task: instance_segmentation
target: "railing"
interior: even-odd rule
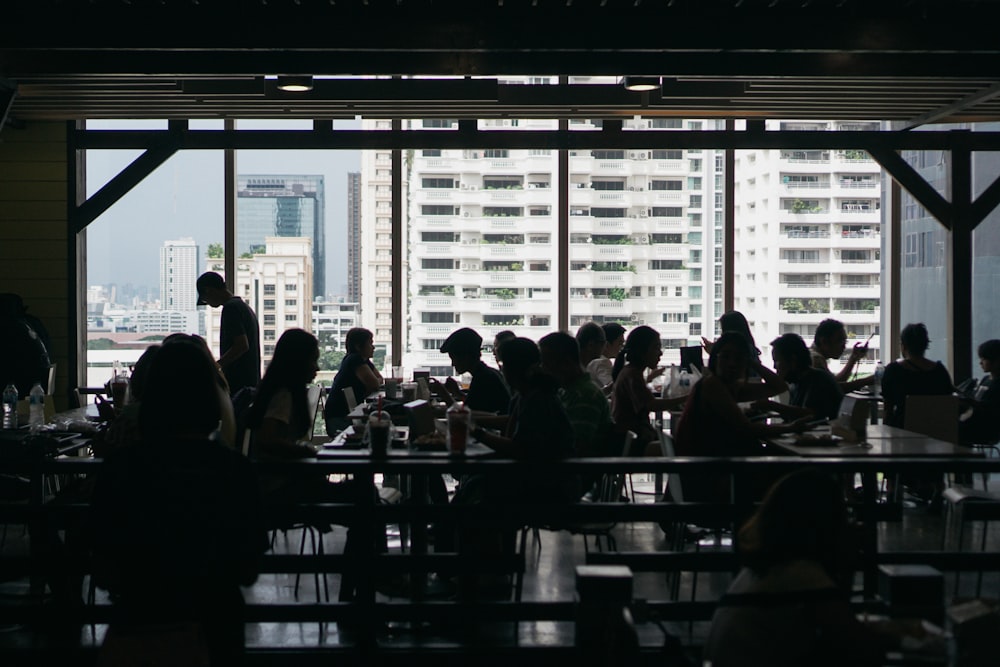
[[[788,232],[783,235],[789,238],[830,238],[831,234],[827,231],[822,231],[820,232]]]
[[[858,473],[873,481],[878,474],[1000,473],[1000,460],[980,458],[844,457],[769,457],[718,459],[692,458],[616,458],[521,462],[492,459],[373,459],[359,455],[353,459],[268,463],[268,471],[286,475],[347,474],[369,479],[380,473],[419,477],[442,474],[501,474],[529,470],[538,474],[578,473],[731,473],[734,503],[582,503],[553,507],[533,505],[427,505],[417,497],[412,504],[384,505],[306,504],[286,506],[298,521],[412,523],[415,552],[380,554],[371,550],[360,578],[358,599],[351,603],[280,604],[252,603],[242,610],[244,621],[294,623],[363,620],[357,645],[339,649],[359,653],[361,661],[391,657],[392,648],[375,641],[376,624],[436,621],[454,624],[473,617],[477,622],[573,621],[577,606],[570,600],[491,602],[426,602],[419,584],[408,601],[377,602],[371,577],[384,573],[409,573],[413,578],[428,572],[521,574],[526,567],[524,552],[471,560],[455,553],[425,553],[423,528],[430,522],[452,519],[502,521],[509,526],[608,521],[612,522],[701,523],[722,521],[739,524],[754,510],[749,481],[761,473],[775,476],[805,467],[818,467],[837,475]],[[863,522],[862,548],[864,553],[855,566],[864,573],[866,599],[873,600],[876,568],[884,564],[926,564],[948,572],[1000,571],[1000,552],[964,553],[953,551],[879,551],[878,522],[899,520],[899,508],[879,503],[874,484],[866,484],[863,502],[851,506],[855,518]],[[3,521],[27,521],[40,515],[54,528],[87,513],[87,504],[41,504],[45,475],[95,474],[101,461],[71,460],[0,461],[0,472],[25,474],[31,478],[31,503],[4,507]],[[589,555],[588,563],[624,564],[639,572],[731,572],[738,566],[735,553],[699,553],[668,551],[599,553]],[[343,555],[271,555],[264,556],[262,573],[342,572],[348,563]],[[666,621],[710,619],[715,603],[652,599],[644,606]],[[0,602],[0,624],[51,621],[51,608],[37,601]],[[50,562],[8,552],[0,555],[5,576],[45,574]],[[104,604],[84,606],[71,612],[82,623],[104,623],[116,619],[117,609]],[[84,556],[64,564],[82,574],[89,573],[90,563]],[[428,656],[439,649],[408,647],[408,660],[417,654]],[[454,651],[468,652],[476,647],[462,643]],[[282,652],[280,646],[255,651]],[[338,650],[324,645],[323,652]]]

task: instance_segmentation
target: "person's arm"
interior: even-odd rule
[[[803,432],[806,428],[808,419],[802,418],[790,423],[776,424],[767,424],[763,422],[752,422],[748,419],[722,382],[713,376],[702,379],[702,400],[707,404],[712,406],[712,411],[715,417],[759,439],[794,432]]]
[[[220,357],[218,363],[223,372],[233,363],[249,351],[249,344],[247,335],[244,333],[234,338],[230,347],[225,354]]]
[[[793,421],[805,418],[810,419],[817,419],[818,417],[814,409],[806,407],[802,407],[790,405],[767,399],[756,402],[755,406],[762,410],[774,412],[781,416],[784,421]]]
[[[841,370],[834,377],[843,385],[849,382],[853,370],[855,366],[860,360],[866,356],[868,349],[867,343],[862,344],[860,342],[855,344],[847,361]],[[867,383],[858,386],[865,386],[872,383],[871,378],[866,378]],[[845,392],[853,390],[844,388]]]
[[[738,391],[737,400],[744,402],[770,398],[788,390],[788,384],[773,371],[762,364],[758,360],[752,363],[752,367],[763,381],[759,383],[742,383]]]
[[[262,455],[273,458],[292,459],[314,457],[316,453],[312,447],[299,443],[297,438],[291,434],[287,424],[277,419],[269,417],[264,417],[254,434],[254,445]]]
[[[874,385],[874,375],[867,376],[853,380],[845,381],[837,381],[843,393],[848,393],[864,387]],[[837,375],[838,379],[840,374]]]
[[[448,406],[452,405],[456,400],[445,384],[443,384],[435,378],[428,378],[428,386],[432,394]]]
[[[360,363],[355,371],[355,375],[362,383],[366,392],[366,396],[377,390],[382,382],[381,375],[367,363]],[[363,397],[357,397],[360,401]]]

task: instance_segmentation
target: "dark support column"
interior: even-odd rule
[[[401,148],[393,148],[391,153],[392,159],[391,189],[392,203],[392,214],[391,219],[392,233],[391,248],[392,264],[391,291],[393,306],[391,315],[392,321],[391,357],[393,365],[398,366],[402,365],[404,331],[403,316],[405,308],[403,285],[406,271],[403,260],[405,245],[403,222],[404,203],[403,198],[403,157]],[[391,128],[395,132],[401,131],[403,121],[394,117]]]
[[[950,365],[953,377],[959,381],[972,377],[972,233],[977,221],[972,219],[971,192],[971,152],[966,148],[957,148],[952,151],[951,186],[952,221],[950,239],[949,273],[951,280],[948,319],[949,332],[952,343]]]
[[[887,317],[883,308],[883,321],[887,324],[880,330],[880,360],[897,359],[901,353],[899,339],[897,334],[901,329],[901,269],[902,254],[901,211],[901,188],[898,182],[890,178],[886,179],[889,185],[889,214],[886,220],[888,229],[882,228],[883,238],[888,238],[888,242],[882,245],[889,257],[882,256],[882,267],[889,266],[888,287],[883,290],[883,296],[888,295],[889,310]],[[887,300],[883,298],[881,303],[885,304]]]
[[[86,151],[77,148],[74,130],[81,129],[86,124],[82,121],[68,121],[67,126],[66,159],[67,173],[67,275],[70,279],[67,288],[68,343],[67,350],[67,404],[72,405],[73,389],[86,384],[86,356],[79,353],[86,339],[86,323],[85,308],[81,307],[87,283],[86,250],[86,231],[77,218],[78,208],[85,200],[86,186]]]
[[[734,201],[735,177],[735,150],[731,147],[725,149],[724,160],[724,175],[725,187],[724,210],[723,249],[724,264],[723,275],[723,308],[724,312],[735,310],[735,264],[733,257],[735,246],[735,205]],[[758,125],[756,121],[748,121],[748,130],[764,132],[763,120]],[[735,121],[730,119],[725,122],[727,131],[735,131]],[[703,229],[708,224],[709,233],[714,234],[714,221],[707,222],[703,220]],[[707,338],[714,339],[714,329],[710,329]]]
[[[236,283],[236,261],[237,257],[236,246],[237,175],[236,150],[231,148],[223,150],[224,162],[224,266],[227,288],[237,294]],[[225,130],[235,130],[235,119],[225,119]]]
[[[569,241],[570,237],[569,218],[569,151],[564,147],[560,147],[557,156],[557,181],[558,185],[557,206],[557,233],[556,237],[557,249],[557,287],[555,295],[558,309],[556,326],[558,330],[574,333],[570,328],[569,301]],[[558,121],[558,126],[561,131],[568,130],[568,120],[563,118]]]

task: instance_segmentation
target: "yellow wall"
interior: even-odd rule
[[[21,295],[30,313],[43,321],[52,339],[51,358],[57,365],[56,409],[65,409],[68,380],[68,351],[71,322],[68,301],[69,289],[73,288],[68,261],[66,122],[29,122],[23,129],[5,128],[0,133],[0,292],[13,292]]]

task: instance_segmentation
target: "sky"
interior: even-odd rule
[[[203,255],[209,243],[223,243],[223,151],[181,151],[174,155],[87,228],[87,285],[110,283],[159,286],[159,250],[164,240],[194,237]],[[346,212],[347,172],[360,170],[361,151],[237,151],[237,174],[272,174],[323,175],[326,201],[327,291],[334,295],[343,293],[346,282]],[[88,197],[95,192],[139,155],[140,151],[93,151],[88,151]],[[87,127],[102,129],[160,129],[165,125],[151,120],[140,123],[91,121]],[[241,122],[237,127],[251,129],[308,129],[302,122]],[[192,121],[191,128],[221,128],[221,123],[199,125]],[[338,123],[337,127],[349,128],[351,124]]]

